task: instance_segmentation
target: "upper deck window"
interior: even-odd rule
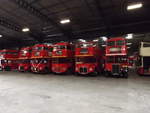
[[[66,46],[64,45],[57,45],[59,46],[55,46],[54,49],[66,49]]]
[[[29,61],[33,64],[39,64],[44,63],[48,63],[48,60],[46,59],[37,59],[35,60],[34,60]]]
[[[22,50],[21,53],[22,56],[26,56],[26,54],[30,51],[24,50]]]
[[[86,48],[90,47],[94,47],[97,46],[92,44],[92,43],[85,43],[77,45],[77,48],[85,48],[86,46]]]
[[[123,40],[120,40],[116,41],[108,41],[107,46],[113,46],[118,45],[116,46],[121,46],[125,44],[125,41]]]
[[[148,44],[143,44],[143,47],[150,47],[150,44],[146,43]]]
[[[53,50],[53,48],[49,48],[49,51],[52,52]]]
[[[122,40],[118,40],[117,42],[116,40],[116,45],[120,46],[124,45],[124,41]]]
[[[40,51],[44,50],[49,51],[49,48],[47,47],[37,47],[33,48],[33,50]],[[50,49],[50,51],[51,51],[51,50]]]
[[[10,54],[13,55],[17,55],[19,53],[15,52],[1,52],[2,55]]]
[[[108,41],[107,46],[115,46],[115,41]]]
[[[65,45],[61,45],[57,47],[60,49],[66,49],[66,46]]]
[[[34,47],[33,50],[37,50],[40,51],[44,49],[44,47]]]

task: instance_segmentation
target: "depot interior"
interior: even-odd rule
[[[0,50],[21,48],[30,46],[31,47],[37,44],[46,44],[53,45],[60,42],[67,42],[72,44],[90,42],[98,42],[104,50],[107,45],[107,40],[118,37],[122,37],[126,40],[127,52],[128,50],[127,56],[139,55],[139,49],[142,42],[150,43],[150,1],[146,0],[0,0]],[[105,77],[104,73],[99,76],[87,75],[89,76],[69,74],[65,75],[63,74],[57,75],[52,73],[44,74],[39,73],[37,74],[29,72],[21,73],[17,71],[1,71],[0,74],[0,110],[6,113],[20,113],[21,110],[24,113],[48,113],[51,111],[54,113],[64,113],[68,112],[73,113],[79,112],[84,113],[106,113],[110,112],[114,113],[127,112],[125,113],[131,112],[144,113],[148,111],[150,106],[150,86],[150,74],[142,75],[137,73],[136,60],[135,58],[133,67],[129,68],[128,78],[118,77]],[[148,57],[143,60],[149,66],[147,71],[150,71],[150,57]]]

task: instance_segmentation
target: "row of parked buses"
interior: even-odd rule
[[[107,76],[114,75],[126,77],[128,77],[128,68],[129,62],[128,64],[127,50],[126,41],[125,39],[120,37],[121,38],[112,38],[107,40],[107,44],[106,45],[105,50],[102,50],[96,42],[80,42],[76,44],[72,44],[67,42],[63,42],[52,45],[42,44],[37,44],[32,47],[26,47],[19,49],[21,50],[15,49],[11,49],[0,50],[0,52],[1,66],[2,70],[10,71],[11,70],[17,70],[20,72],[25,72],[30,71],[36,73],[47,73],[52,72],[57,74],[70,73],[85,75],[92,74],[98,74],[103,73]],[[150,63],[146,62],[146,66],[142,63],[144,63],[141,56],[142,65],[149,69],[148,66]],[[143,70],[139,65],[139,69],[138,72],[140,73],[144,71],[145,72],[145,70]],[[144,58],[145,61],[148,58]]]

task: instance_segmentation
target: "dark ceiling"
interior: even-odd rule
[[[50,42],[54,42],[64,40],[72,40],[80,38],[90,39],[95,38],[101,36],[117,36],[129,33],[145,33],[150,31],[150,17],[149,13],[150,9],[150,0],[0,0],[0,34],[4,36],[0,40],[0,47],[2,48],[11,47],[27,45],[31,45],[35,43]],[[143,2],[143,8],[132,11],[127,11],[126,8],[128,4],[133,3],[138,2]],[[59,20],[69,18],[71,21],[71,23],[64,25],[60,25]],[[25,27],[29,27],[31,31],[27,33],[23,33],[21,30]]]

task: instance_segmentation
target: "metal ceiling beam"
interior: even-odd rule
[[[10,20],[4,17],[0,17],[0,25],[12,30],[17,32],[21,32],[22,28],[21,26]],[[38,41],[42,41],[40,40],[38,40],[40,39],[32,35],[32,32],[30,32],[29,35],[30,36],[33,38]],[[7,40],[9,40],[8,37]]]
[[[42,0],[33,0],[29,3],[32,4],[36,3]]]
[[[133,22],[126,24],[113,25],[111,26],[112,30],[111,28],[111,33],[108,35],[112,37],[116,36],[120,36],[130,33],[139,33],[150,32],[150,21],[140,21],[142,22],[137,22],[131,23]],[[78,40],[78,37],[90,37],[94,38],[92,37],[106,36],[107,34],[106,29],[105,31],[105,27],[102,26],[102,27],[97,28],[93,29],[89,29],[81,31],[73,32],[74,36],[77,37]],[[137,29],[138,28],[140,29]]]
[[[13,0],[18,6],[24,9],[30,13],[36,16],[42,20],[42,21],[52,24],[52,25],[60,30],[60,32],[64,33],[64,35],[68,37],[67,33],[66,35],[66,30],[61,27],[58,23],[54,21],[46,15],[42,13],[39,9],[36,8],[31,4],[24,0]]]
[[[106,27],[106,31],[109,36],[109,34],[111,29],[111,25],[110,25],[108,20],[104,12],[103,11],[102,7],[101,6],[102,2],[101,4],[101,0],[94,0],[95,4],[96,7],[99,12],[100,18],[101,16],[103,23],[104,21],[104,26]],[[100,21],[101,21],[101,20],[100,19]]]
[[[6,18],[2,17],[0,17],[0,25],[5,27],[14,31],[19,32],[21,27],[20,26],[15,24],[15,23],[11,21]],[[14,37],[10,37],[10,38],[7,36],[3,34],[2,33],[3,37],[2,36],[1,40],[4,40],[10,43],[10,42],[14,43],[16,41],[12,40],[13,38]]]
[[[2,17],[0,17],[0,25],[1,25],[12,30],[16,31],[20,31],[21,26],[20,28],[20,26],[15,24],[11,21],[6,18]]]
[[[2,39],[1,37],[0,40],[4,41],[0,44],[0,48],[4,48],[3,49],[5,48],[16,47],[21,47],[23,43],[23,41],[21,40],[16,39],[18,38],[12,37],[5,35],[1,34],[3,35]],[[8,47],[8,45],[9,45],[9,46]]]

